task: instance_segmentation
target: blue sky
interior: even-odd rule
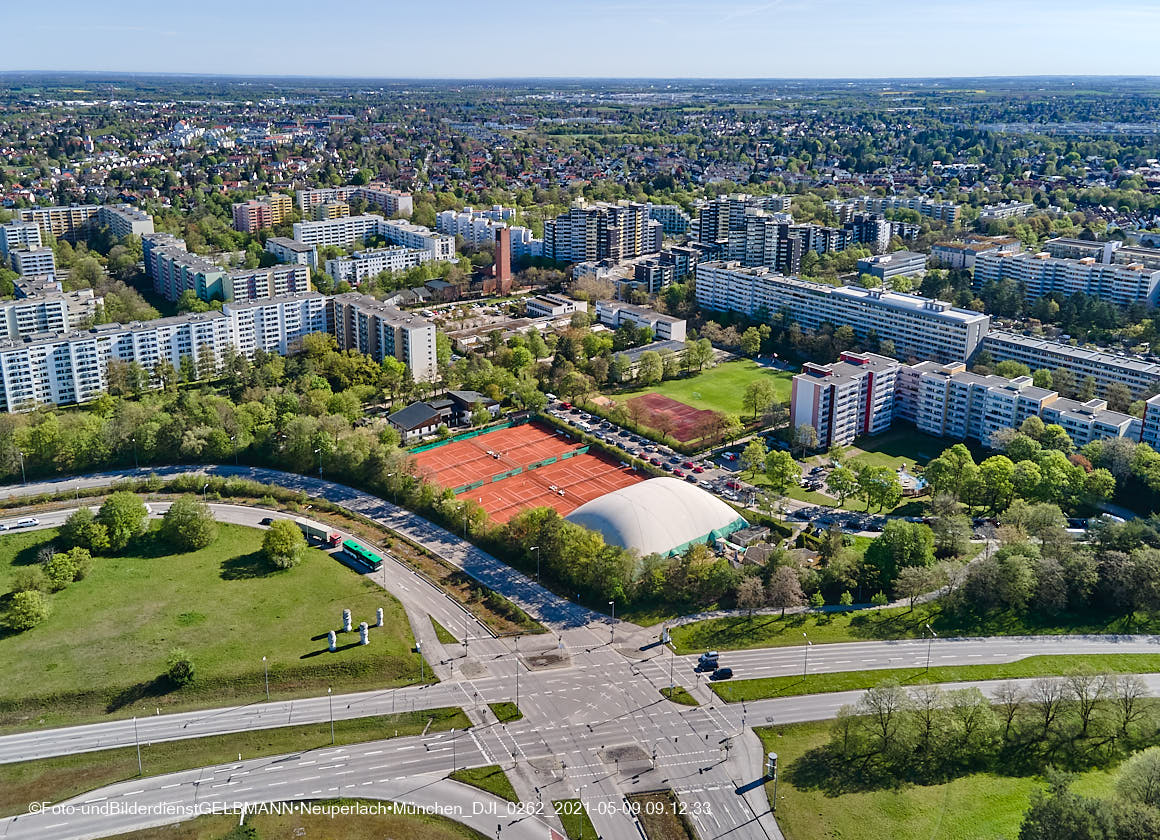
[[[0,70],[66,70],[384,77],[471,78],[535,76],[781,78],[1008,75],[1160,75],[1160,4],[1152,0],[835,0],[593,0],[475,1],[311,0],[228,2],[221,0],[62,0],[48,4],[1,0],[7,32],[0,54]]]

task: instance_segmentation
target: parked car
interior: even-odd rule
[[[723,667],[715,670],[710,677],[710,680],[717,681],[731,679],[733,676],[733,672],[731,668],[727,667]]]
[[[698,660],[697,671],[712,671],[717,669],[719,664],[719,653],[716,651],[708,651],[701,654]]]
[[[680,478],[684,478],[685,474],[682,470],[678,468],[674,468],[672,471],[673,476]]]

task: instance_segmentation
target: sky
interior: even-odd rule
[[[105,0],[61,0],[45,6],[23,0],[0,0],[0,16],[7,31],[0,54],[0,70],[86,71],[403,78],[598,77],[607,78],[844,78],[1025,75],[1160,75],[1160,3],[1155,0],[701,0],[538,0],[531,2],[376,0]]]

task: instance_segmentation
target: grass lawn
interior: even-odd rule
[[[391,595],[321,551],[309,549],[300,565],[288,571],[271,570],[260,556],[261,530],[223,524],[217,542],[204,550],[175,556],[151,533],[141,537],[121,556],[95,559],[91,575],[50,596],[53,610],[47,621],[27,632],[0,636],[0,728],[54,726],[113,715],[121,717],[266,699],[262,657],[268,658],[271,697],[282,698],[320,693],[330,686],[338,690],[363,689],[418,682],[421,662],[403,608]],[[38,549],[53,539],[56,531],[47,530],[0,537],[0,592],[5,592],[15,569],[35,563]],[[196,677],[192,684],[177,690],[161,675],[170,650],[182,647],[194,661]],[[352,609],[355,632],[338,635],[338,651],[328,653],[326,631],[340,628],[342,608]],[[369,646],[358,645],[357,624],[364,620],[374,625],[376,608],[383,607],[385,627],[371,629]]]
[[[518,802],[519,798],[504,771],[497,765],[456,770],[448,776],[453,780],[476,787],[480,789],[512,802]]]
[[[29,802],[41,800],[61,801],[91,790],[138,776],[137,754],[134,747],[84,753],[34,761],[0,765],[0,816],[23,813]],[[329,722],[141,745],[142,764],[146,777],[236,761],[239,754],[245,759],[331,747]],[[435,731],[468,728],[471,723],[461,709],[452,707],[408,712],[393,715],[334,721],[335,744],[343,745]]]
[[[798,613],[784,616],[774,615],[742,616],[712,619],[674,627],[671,632],[676,653],[685,654],[708,650],[728,650],[759,647],[802,646],[804,631],[813,644],[911,638],[921,638],[925,624],[929,623],[944,638],[961,636],[1160,633],[1160,617],[1149,615],[1110,616],[1096,613],[1077,615],[1064,614],[1050,621],[1006,613],[997,614],[980,619],[964,618],[943,612],[937,604],[917,605],[912,611],[902,607],[888,609]]]
[[[1066,675],[1076,673],[1152,673],[1160,670],[1160,654],[1101,654],[1097,655],[1045,655],[1028,657],[1011,663],[931,667],[929,671],[922,667],[853,671],[767,678],[711,683],[711,689],[727,703],[769,698],[867,689],[891,680],[906,685],[994,680]]]
[[[510,702],[498,702],[496,703],[488,703],[489,707],[496,716],[500,723],[505,723],[519,720],[523,718],[523,714],[515,704]]]
[[[657,393],[699,409],[708,409],[749,418],[752,414],[752,410],[746,410],[742,403],[745,386],[756,379],[766,378],[772,384],[777,400],[784,402],[789,400],[793,373],[762,366],[753,360],[743,359],[726,362],[705,370],[701,374],[667,381],[648,387],[632,389],[610,395],[617,403],[624,403],[636,396],[647,393]]]
[[[587,809],[579,799],[554,800],[553,805],[570,840],[583,840],[584,836],[591,840],[598,840],[598,836],[589,816]]]
[[[245,824],[256,830],[257,837],[267,840],[298,837],[313,838],[342,838],[346,840],[381,840],[393,837],[405,837],[409,840],[486,840],[484,835],[460,823],[441,816],[409,813],[398,814],[336,815],[322,814],[267,814],[247,815]],[[177,825],[159,827],[115,836],[109,840],[219,840],[230,835],[238,823],[238,816],[202,816]],[[338,808],[361,802],[372,808],[382,807],[383,803],[372,800],[327,800],[324,804]]]
[[[459,640],[449,631],[432,617],[430,619],[434,629],[437,638],[440,643],[447,645],[459,644]]]
[[[671,701],[682,705],[691,706],[700,706],[699,702],[682,686],[675,686],[670,689],[668,686],[661,689],[662,696]]]
[[[823,791],[796,789],[789,781],[794,763],[810,750],[828,742],[831,722],[819,722],[756,730],[767,751],[778,752],[780,768],[776,817],[788,840],[854,840],[858,838],[890,838],[894,840],[994,840],[998,838],[1014,838],[1033,793],[1047,787],[1038,777],[1006,777],[982,773],[956,779],[948,783],[829,796]],[[1111,792],[1115,771],[1100,770],[1077,775],[1071,789],[1086,796],[1104,796]],[[767,795],[773,800],[773,783],[766,783]]]
[[[677,813],[677,802],[673,793],[668,790],[631,795],[626,797],[633,806],[639,806],[638,819],[648,840],[697,840],[697,836],[685,816]]]

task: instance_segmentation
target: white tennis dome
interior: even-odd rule
[[[653,553],[666,555],[681,551],[691,544],[726,536],[747,525],[735,510],[716,497],[691,483],[669,477],[658,477],[606,494],[579,507],[565,517],[569,521],[601,533],[607,543],[638,550],[642,556]]]

